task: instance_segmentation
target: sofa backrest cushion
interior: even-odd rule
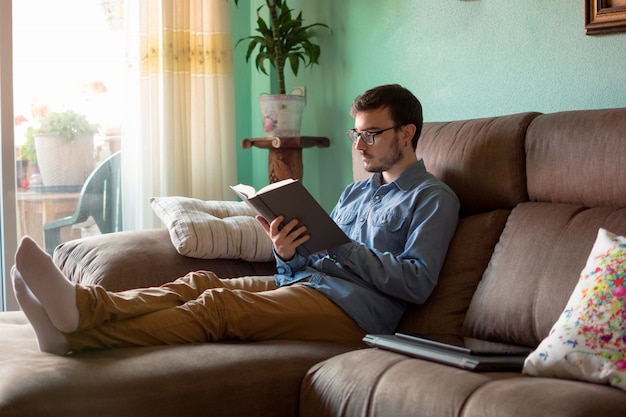
[[[526,144],[528,188],[528,193],[531,201],[535,201],[576,204],[587,207],[607,206],[614,207],[626,207],[626,176],[623,171],[626,164],[626,108],[561,112],[541,115],[534,119],[528,128]]]
[[[517,204],[528,199],[526,187],[524,139],[527,126],[539,113],[522,113],[513,115],[451,122],[426,123],[416,149],[417,156],[423,158],[427,169],[450,186],[457,194],[461,202],[461,210],[463,214],[479,213],[499,209],[511,209]]]
[[[416,150],[416,155],[423,159],[428,170],[451,187],[455,191],[461,202],[461,211],[463,215],[485,212],[500,209],[511,209],[520,202],[528,200],[526,187],[524,140],[527,127],[539,113],[530,112],[504,116],[448,122],[425,122]],[[353,176],[355,180],[366,178],[369,174],[364,170],[357,151],[353,149]]]
[[[430,122],[425,124],[415,154],[424,160],[428,170],[453,188],[461,202],[462,216],[441,272],[438,285],[425,305],[412,306],[405,315],[397,330],[412,333],[461,332],[463,321],[472,296],[487,266],[510,210],[521,202],[527,201],[524,144],[525,133],[528,126],[540,113],[529,112],[511,115],[451,122]],[[353,174],[356,181],[371,175],[365,171],[360,157],[353,146]]]
[[[509,210],[496,210],[491,212],[467,216],[460,219],[455,235],[449,246],[447,256],[439,276],[439,281],[433,292],[424,304],[411,306],[404,316],[397,330],[412,334],[427,334],[444,333],[461,334],[463,327],[463,321],[473,295],[487,266],[509,214]]]
[[[475,337],[535,347],[546,336],[558,318],[577,283],[600,227],[621,235],[626,234],[626,208],[611,208],[607,207],[589,208],[566,204],[528,202],[518,205],[511,213],[487,269],[471,301],[464,324],[464,333]]]
[[[535,118],[528,128],[526,144],[528,193],[530,202],[520,204],[513,209],[484,276],[471,302],[465,322],[465,333],[488,339],[534,346],[546,336],[563,309],[577,281],[600,228],[622,235],[626,232],[626,175],[622,172],[626,162],[626,109],[605,109],[601,110],[573,111],[541,115]]]

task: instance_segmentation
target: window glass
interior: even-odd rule
[[[123,1],[87,0],[21,0],[13,2],[13,28],[14,110],[17,223],[18,238],[28,233],[44,248],[44,224],[74,214],[85,180],[101,162],[120,148],[124,77]],[[91,220],[61,228],[58,242],[99,233],[98,225]]]

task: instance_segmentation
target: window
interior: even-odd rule
[[[124,150],[122,161],[125,229],[137,229],[162,225],[149,206],[151,196],[182,195],[205,200],[235,198],[229,186],[236,183],[236,152],[234,112],[234,87],[230,3],[210,0],[171,0],[166,2],[110,0],[0,0],[0,41],[13,37],[0,51],[0,68],[3,84],[2,93],[2,157],[3,183],[2,240],[5,263],[12,261],[18,236],[29,234],[45,248],[44,225],[73,213],[85,177],[118,148],[120,139]],[[47,116],[55,113],[60,120],[84,118],[82,125],[98,124],[83,150],[47,158],[66,144],[38,138],[36,130]],[[63,229],[58,242],[105,231],[86,220],[82,224]],[[78,176],[69,176],[70,168],[81,166]],[[11,295],[5,291],[10,307],[16,307]],[[4,283],[10,265],[3,265]],[[47,249],[51,252],[55,244],[51,243]]]
[[[85,179],[101,161],[119,149],[120,145],[124,87],[125,59],[123,24],[123,1],[91,0],[20,0],[12,2],[13,68],[13,117],[15,165],[2,167],[3,173],[10,169],[15,169],[16,241],[26,233],[45,248],[43,228],[45,223],[73,214]],[[46,132],[45,127],[52,118],[62,126],[76,126],[76,120],[88,128],[85,134],[72,139],[36,134]],[[81,224],[61,229],[60,242],[99,232],[97,225],[89,221]],[[13,254],[6,252],[15,246],[5,234],[5,261],[11,262]],[[3,149],[10,149],[5,142],[3,134]],[[4,218],[5,225],[12,220]],[[50,132],[60,129],[56,125]]]

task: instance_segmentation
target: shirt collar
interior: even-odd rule
[[[394,181],[390,184],[395,184],[399,189],[405,191],[414,188],[418,183],[420,178],[426,171],[425,165],[423,159],[419,159],[408,168]],[[369,183],[371,187],[378,188],[382,185],[382,172],[375,172],[370,178]]]

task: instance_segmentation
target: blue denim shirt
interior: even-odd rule
[[[419,160],[392,183],[382,184],[382,173],[376,173],[368,179],[352,183],[344,191],[330,215],[353,242],[327,250],[327,254],[304,257],[298,254],[287,262],[276,256],[278,272],[275,277],[278,286],[284,286],[308,278],[303,284],[310,286],[324,294],[341,308],[367,333],[393,333],[409,303],[423,303],[435,287],[450,241],[456,229],[460,204],[456,196],[450,188],[426,171],[423,161]]]

